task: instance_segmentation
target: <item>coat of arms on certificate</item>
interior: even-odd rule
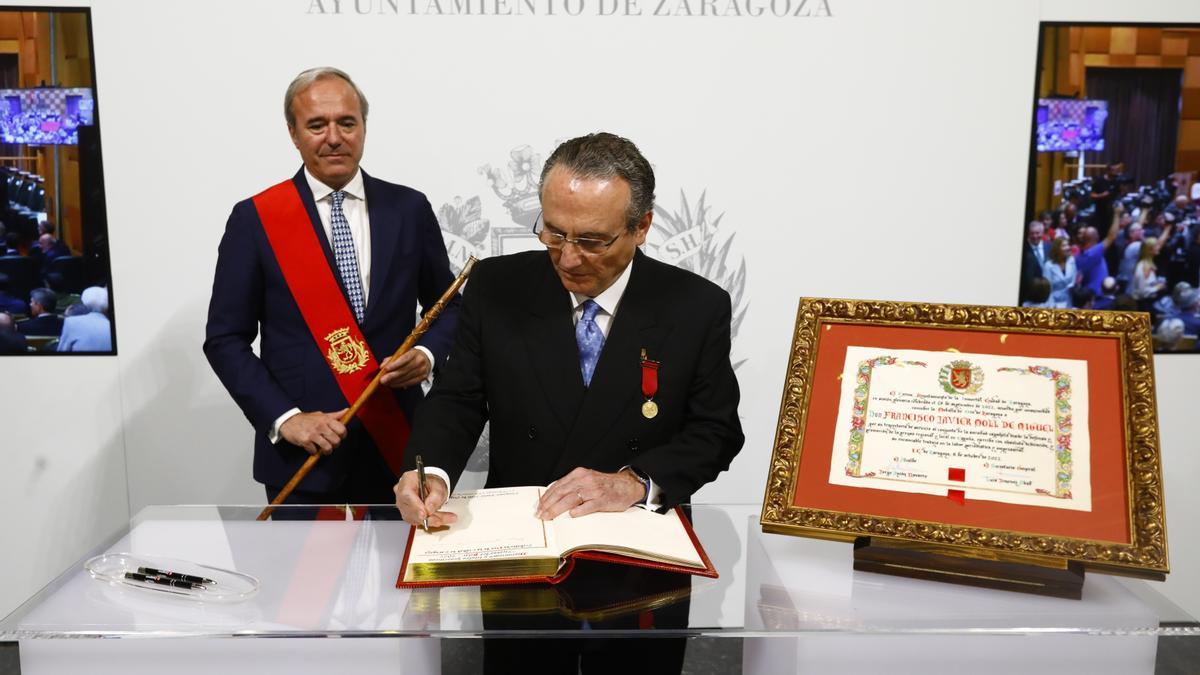
[[[871,541],[888,552],[876,560],[865,550],[856,553],[856,568],[878,570],[895,551],[894,567],[916,576],[1075,597],[1085,569],[1160,578],[1168,571],[1153,381],[1152,346],[1146,314],[820,299],[800,301],[761,521],[765,531],[854,541],[860,549]],[[964,568],[946,572],[911,573],[932,549]],[[1059,569],[1078,582],[1038,591],[1046,569]],[[1002,577],[1016,566],[1034,566],[1033,579],[982,582],[985,577]],[[976,569],[981,564],[1006,565],[1005,571]]]

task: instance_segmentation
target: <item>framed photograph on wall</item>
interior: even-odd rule
[[[761,519],[764,531],[851,541],[864,537],[941,548],[952,555],[1163,578],[1168,567],[1149,317],[1139,312],[1060,310],[804,298],[800,300]]]
[[[1040,25],[1035,89],[1030,105],[1029,168],[1025,217],[1021,227],[1022,255],[1017,300],[1021,306],[1149,312],[1155,352],[1192,354],[1200,350],[1200,134],[1193,133],[1200,123],[1200,80],[1195,75],[1200,45],[1200,24],[1044,22]]]

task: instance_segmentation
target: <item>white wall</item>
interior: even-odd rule
[[[0,505],[23,516],[0,521],[5,573],[0,582],[0,613],[7,611],[139,508],[152,503],[259,503],[263,493],[250,477],[250,429],[212,374],[199,351],[217,243],[231,204],[292,173],[299,165],[281,119],[281,92],[296,71],[329,63],[351,71],[372,101],[365,169],[426,191],[434,206],[478,195],[493,229],[513,224],[478,167],[506,166],[512,149],[528,144],[544,157],[558,140],[603,127],[634,138],[657,168],[660,204],[673,212],[704,194],[714,217],[724,213],[719,232],[736,234],[729,263],[747,262],[749,310],[736,342],[747,444],[730,472],[697,496],[706,502],[757,502],[772,443],[797,297],[807,295],[1008,305],[1015,299],[1027,175],[1029,122],[1039,20],[1200,21],[1196,2],[1094,3],[1034,0],[996,2],[828,0],[833,18],[651,17],[659,0],[641,0],[642,16],[595,16],[596,0],[583,15],[506,16],[409,16],[410,0],[400,1],[401,14],[355,15],[353,0],[341,0],[342,15],[309,13],[319,5],[332,12],[334,0],[210,1],[196,3],[108,0],[92,2],[120,352],[117,358],[0,360],[0,397],[8,424],[0,459]],[[1200,615],[1200,546],[1192,544],[1200,498],[1188,485],[1200,464],[1187,424],[1200,359],[1176,356],[1157,359],[1173,575],[1161,589]],[[48,408],[62,421],[43,431],[10,433]],[[378,0],[359,0],[359,7],[387,7]]]

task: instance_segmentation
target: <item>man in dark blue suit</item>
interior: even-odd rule
[[[1022,247],[1021,282],[1019,293],[1021,304],[1029,299],[1029,292],[1034,279],[1043,277],[1043,267],[1048,258],[1051,243],[1044,241],[1045,226],[1040,220],[1032,220],[1027,226],[1025,242]]]
[[[0,354],[24,354],[28,352],[25,336],[21,335],[15,328],[13,318],[6,312],[0,310]]]
[[[63,319],[55,314],[57,303],[57,296],[52,290],[44,288],[32,289],[30,296],[30,319],[17,325],[19,330],[23,335],[48,336],[60,336],[63,329]]]
[[[426,312],[453,280],[439,227],[428,200],[418,191],[372,178],[359,169],[366,129],[368,102],[348,75],[330,67],[302,72],[286,90],[284,118],[305,166],[292,178],[234,206],[220,245],[204,345],[211,366],[255,429],[254,478],[265,485],[268,499],[273,499],[310,454],[327,454],[287,501],[293,503],[390,503],[407,435],[407,421],[423,398],[420,385],[447,356],[457,313],[457,301],[450,303],[414,349],[396,361],[387,360],[414,327],[418,301]],[[354,421],[344,427],[338,419],[381,366],[384,385]],[[261,330],[260,354],[255,354],[250,346]]]

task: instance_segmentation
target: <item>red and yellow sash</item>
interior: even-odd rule
[[[315,232],[305,206],[293,182],[287,180],[255,196],[253,201],[272,249],[285,279],[317,346],[325,355],[327,363],[347,402],[355,402],[369,384],[379,367],[335,278]],[[400,476],[403,453],[409,434],[409,424],[397,401],[386,387],[382,387],[360,408],[358,416],[394,474]]]

